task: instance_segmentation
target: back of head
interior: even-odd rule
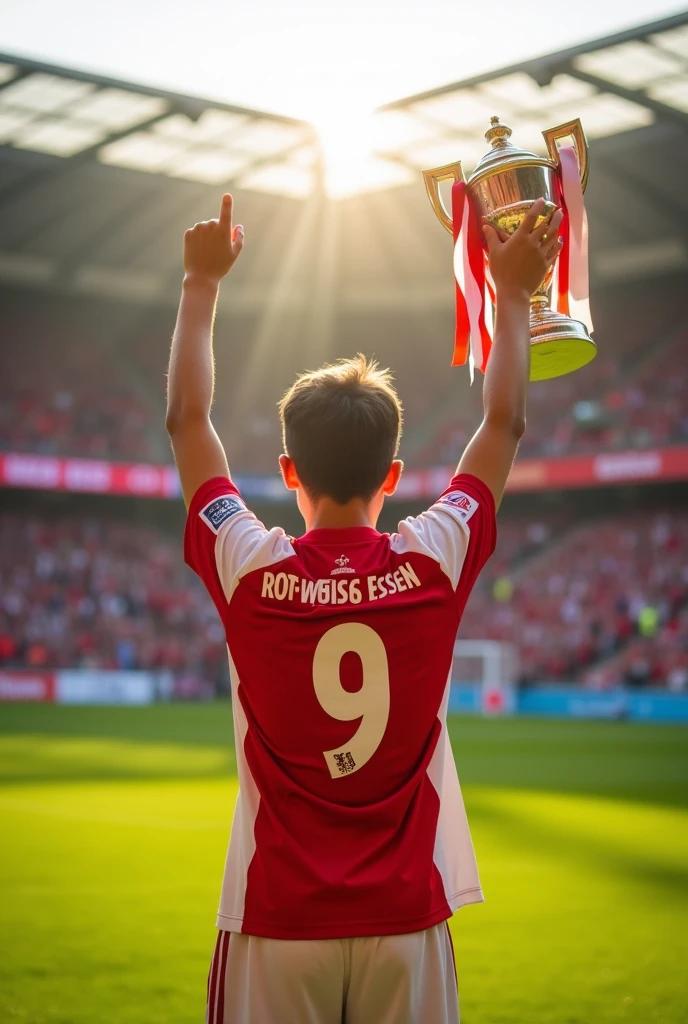
[[[401,434],[402,408],[388,371],[379,369],[377,363],[360,354],[352,359],[344,360],[301,375],[279,403],[285,451],[293,460],[299,479],[312,500],[328,496],[341,505],[355,498],[370,500],[383,484],[397,451]]]

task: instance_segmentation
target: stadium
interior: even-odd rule
[[[225,632],[205,588],[183,561],[184,504],[165,426],[166,372],[179,297],[182,232],[215,213],[222,192],[230,190],[250,242],[220,295],[215,332],[217,394],[212,417],[243,498],[263,523],[299,536],[304,526],[276,468],[282,445],[276,404],[299,372],[362,351],[392,369],[404,406],[403,477],[379,519],[383,532],[428,507],[442,493],[482,416],[482,375],[450,367],[455,295],[449,242],[428,205],[421,171],[460,158],[470,172],[485,152],[484,133],[494,113],[513,129],[515,145],[543,153],[542,130],[580,116],[591,148],[585,201],[590,229],[590,277],[597,357],[580,371],[529,386],[527,426],[500,511],[497,547],[470,596],[455,648],[448,723],[488,900],[484,908],[464,910],[452,920],[464,1022],[471,1024],[685,1022],[686,729],[688,714],[688,328],[684,306],[688,266],[688,13],[397,100],[373,113],[368,151],[339,162],[309,122],[0,54],[0,577],[1,949],[0,1020],[63,1023],[201,1020],[218,889],[237,784]]]

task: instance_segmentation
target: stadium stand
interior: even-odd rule
[[[4,293],[9,314],[6,329],[10,338],[0,390],[0,448],[5,450],[144,461],[171,461],[163,424],[166,359],[173,318],[168,313],[141,313],[124,307],[54,296],[31,296],[17,291]],[[521,458],[682,443],[688,439],[688,370],[683,354],[688,339],[680,329],[681,293],[678,281],[652,285],[643,293],[627,288],[606,294],[598,303],[599,357],[577,374],[531,385],[528,428],[521,447]],[[471,388],[466,370],[447,368],[450,332],[433,334],[428,355],[424,354],[423,324],[388,315],[345,326],[337,351],[348,355],[359,347],[393,368],[405,406],[405,434],[402,453],[409,467],[444,465],[456,459],[481,417],[480,380]],[[233,418],[243,379],[233,371],[249,348],[254,321],[225,319],[218,327],[218,389],[214,420],[238,473],[274,474],[281,442],[275,404],[300,365],[279,360],[238,428]]]
[[[0,447],[9,451],[155,462],[168,447],[163,445],[159,411],[151,401],[137,371],[110,340],[115,327],[123,329],[128,317],[125,311],[110,310],[100,302],[70,301],[51,295],[26,295],[10,290],[3,293],[3,371],[0,389]]]
[[[157,528],[102,518],[46,518],[6,515],[0,517],[0,577],[2,594],[0,616],[0,664],[11,667],[64,668],[168,669],[177,673],[217,681],[226,669],[226,649],[223,631],[206,593],[182,562],[178,536],[173,539]]]
[[[187,226],[214,214],[219,194],[230,186],[247,233],[245,250],[220,298],[216,340],[218,394],[214,419],[237,476],[273,477],[280,443],[275,404],[299,370],[361,350],[393,368],[405,406],[404,461],[436,493],[432,467],[452,465],[480,419],[480,377],[472,387],[466,369],[450,370],[454,298],[450,240],[427,206],[420,171],[461,157],[468,171],[485,151],[484,131],[493,112],[514,128],[514,143],[542,152],[541,129],[579,116],[590,138],[590,178],[586,192],[597,359],[573,375],[531,385],[527,430],[513,477],[530,460],[643,454],[622,477],[592,473],[561,486],[606,489],[562,492],[551,475],[521,481],[501,507],[499,546],[468,606],[462,636],[515,640],[521,657],[521,681],[576,680],[600,689],[617,682],[685,688],[688,678],[686,516],[682,494],[688,438],[686,284],[688,15],[684,14],[399,101],[377,112],[379,190],[330,202],[315,176],[321,164],[312,125],[0,55],[0,103],[10,125],[0,144],[0,307],[0,464],[6,467],[11,453],[122,462],[170,465],[171,454],[163,423],[166,363],[180,284],[180,236]],[[124,487],[86,514],[82,481],[70,487],[53,463],[50,476],[25,470],[5,475],[0,510],[0,659],[5,666],[152,667],[223,683],[227,660],[214,611],[181,560],[179,532],[171,534],[161,505],[180,510],[173,487],[146,490],[146,468],[136,488]],[[386,525],[411,511],[422,492],[410,490],[389,512]],[[289,505],[265,506],[267,518],[298,530]],[[62,490],[59,516],[43,491]],[[101,124],[87,120],[104,108],[110,113]]]
[[[688,665],[688,522],[684,512],[668,509],[651,513],[637,512],[570,525],[556,532],[547,522],[527,526],[525,539],[541,538],[540,551],[519,546],[525,535],[509,526],[501,532],[512,558],[504,557],[503,540],[467,607],[461,635],[514,642],[519,650],[521,684],[581,678],[599,688],[624,678],[641,682],[637,660],[642,657],[648,662],[642,682],[665,684],[674,671]]]
[[[520,448],[521,457],[558,456],[581,452],[647,447],[684,441],[688,435],[688,370],[682,354],[686,346],[686,334],[682,331],[681,282],[653,282],[642,294],[630,287],[605,292],[594,306],[598,357],[576,374],[530,385],[528,427]],[[413,464],[443,464],[452,460],[465,444],[480,415],[479,387],[474,397],[459,380],[460,396],[448,401],[442,420],[420,450],[414,451]]]
[[[515,641],[520,655],[520,683],[581,679],[593,688],[604,688],[621,677],[631,684],[670,685],[674,690],[688,685],[688,525],[685,515],[671,509],[576,523],[572,511],[505,519],[500,527],[498,547],[467,607],[460,637]],[[180,675],[223,685],[226,668],[224,637],[215,611],[195,576],[182,564],[179,537],[157,526],[75,515],[56,517],[0,516],[0,665],[11,667],[168,669]]]

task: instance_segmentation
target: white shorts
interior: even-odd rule
[[[458,1024],[459,1014],[455,960],[447,921],[422,932],[387,936],[322,940],[279,940],[219,931],[209,976],[206,1024]]]

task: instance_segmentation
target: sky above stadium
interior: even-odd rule
[[[444,0],[364,0],[295,2],[260,0],[234,0],[221,5],[214,0],[128,0],[108,3],[76,0],[3,0],[0,24],[0,49],[6,52],[162,88],[322,122],[363,113],[385,102],[676,13],[685,5],[652,0],[572,0],[568,3],[527,0],[469,4]]]

